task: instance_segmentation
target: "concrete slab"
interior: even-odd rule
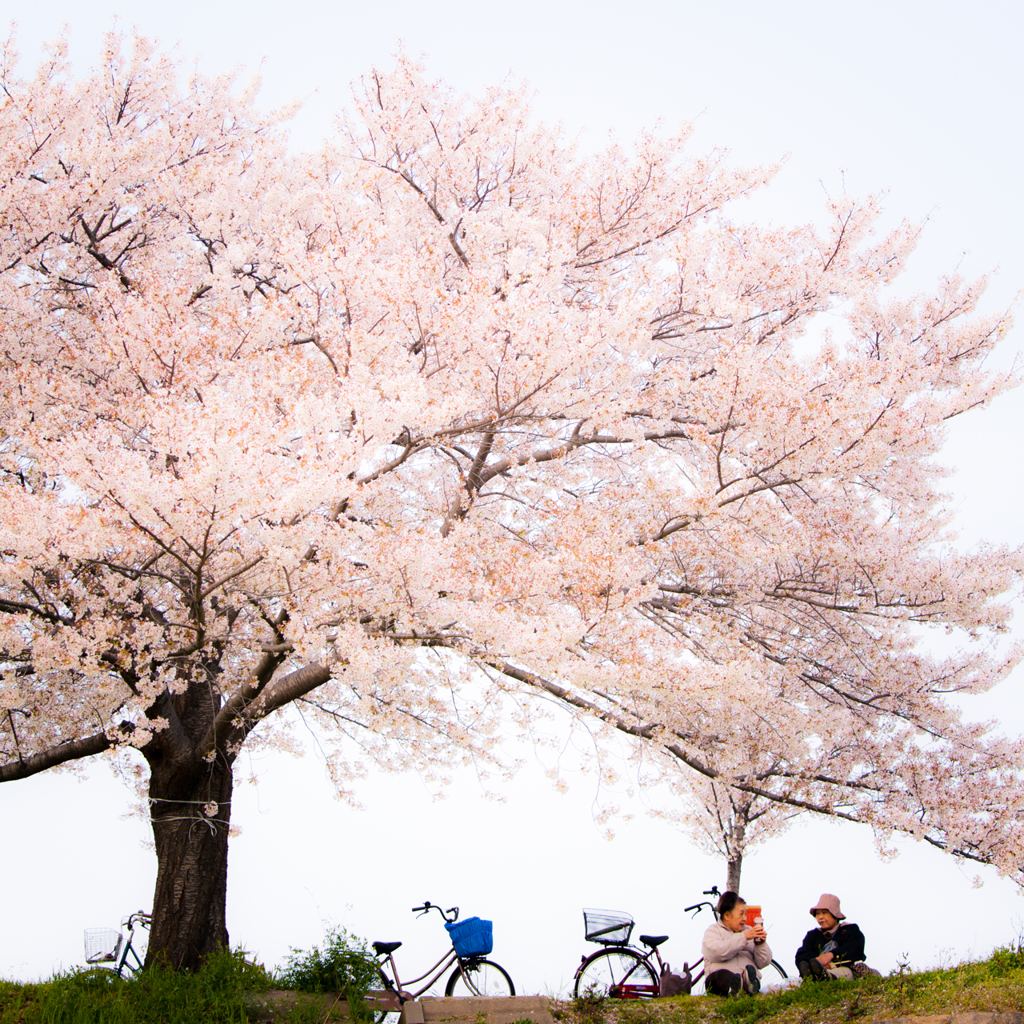
[[[925,1016],[908,1016],[874,1021],[870,1024],[1024,1024],[1024,1013],[1018,1012],[990,1012],[973,1011]]]
[[[550,1000],[545,996],[519,996],[508,998],[427,998],[414,1002],[410,1001],[403,1004],[400,1024],[445,1024],[449,1022],[475,1024],[514,1024],[518,1021],[528,1020],[538,1024],[555,1024],[550,1008]]]
[[[994,1012],[990,1013],[980,1012],[962,1012],[952,1014],[951,1024],[1024,1024],[1024,1013],[1018,1012]]]
[[[402,1007],[401,1013],[399,1018],[400,1024],[425,1024],[425,1020],[422,1003],[415,1001],[407,1001]]]
[[[246,1015],[250,1021],[262,1024],[272,1024],[276,1020],[287,1019],[298,1008],[313,1008],[321,1021],[350,1021],[349,1005],[341,999],[338,993],[329,993],[320,995],[284,990],[271,990],[249,998],[246,1003]]]

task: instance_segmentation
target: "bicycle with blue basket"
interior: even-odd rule
[[[435,910],[441,915],[452,946],[423,974],[406,982],[401,979],[394,958],[394,952],[402,946],[401,942],[373,942],[372,947],[377,956],[379,977],[383,989],[367,993],[367,1004],[374,1013],[376,1023],[382,1021],[388,1014],[400,1012],[402,1003],[420,998],[454,965],[454,969],[447,980],[444,994],[448,997],[510,997],[515,995],[515,988],[507,971],[498,964],[487,958],[493,947],[492,922],[475,916],[459,921],[459,907],[452,907],[445,910],[427,901],[411,910],[420,916]]]

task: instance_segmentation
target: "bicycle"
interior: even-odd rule
[[[367,993],[367,1003],[374,1012],[374,1019],[378,1024],[390,1013],[400,1011],[403,1003],[420,998],[437,982],[449,967],[456,965],[446,982],[445,997],[510,997],[515,995],[514,985],[507,971],[495,962],[486,958],[492,947],[492,922],[473,917],[458,921],[459,907],[444,909],[426,900],[421,906],[412,908],[412,912],[422,916],[434,909],[441,915],[452,944],[439,960],[422,974],[406,983],[410,989],[403,987],[393,953],[402,946],[401,942],[373,942],[372,947],[377,957],[377,971],[384,990]],[[411,989],[422,981],[421,988]],[[390,976],[385,969],[386,965],[390,970]]]
[[[114,965],[109,968],[116,977],[122,977],[126,969],[131,975],[143,967],[143,961],[134,946],[135,929],[140,926],[148,931],[151,921],[151,915],[139,910],[121,921],[121,928],[128,928],[128,939],[125,943],[123,933],[107,928],[84,930],[85,959],[88,964],[96,966]],[[133,962],[128,961],[129,954]]]
[[[626,999],[652,998],[660,996],[660,977],[670,971],[670,965],[662,959],[658,948],[668,939],[667,935],[640,935],[640,942],[647,947],[647,952],[629,943],[634,923],[631,915],[616,911],[584,909],[585,940],[601,944],[604,948],[583,957],[575,975],[573,995],[578,999],[589,994],[602,997]],[[680,976],[683,980],[683,992],[688,995],[705,974],[703,969],[694,974],[704,961],[702,957],[692,964],[684,962]],[[775,980],[785,981],[789,976],[774,958],[764,970]],[[718,920],[715,903],[705,900],[683,909],[694,917],[707,906]],[[702,894],[718,898],[721,894],[716,885]]]

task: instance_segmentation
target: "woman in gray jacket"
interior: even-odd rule
[[[766,933],[761,925],[748,927],[746,923],[746,904],[736,892],[728,891],[720,896],[717,908],[718,920],[706,930],[702,945],[705,970],[705,988],[708,993],[725,996],[737,994],[741,988],[752,995],[760,991],[760,969],[771,963],[772,953],[766,941]]]

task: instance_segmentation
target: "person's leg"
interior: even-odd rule
[[[827,976],[823,967],[820,962],[816,958],[809,961],[802,961],[797,964],[798,970],[802,981],[810,979],[816,981],[826,980]]]
[[[748,965],[744,970],[741,977],[742,986],[743,990],[749,994],[754,995],[760,993],[760,983],[756,969],[753,965]]]
[[[705,989],[707,993],[720,996],[728,996],[737,994],[740,990],[741,982],[740,976],[726,969],[719,969],[708,975],[705,980]]]
[[[829,965],[825,970],[826,975],[834,979],[852,979],[854,974],[850,967]]]
[[[881,977],[881,972],[871,967],[862,961],[851,964],[851,969],[855,978],[861,978],[869,976]]]

